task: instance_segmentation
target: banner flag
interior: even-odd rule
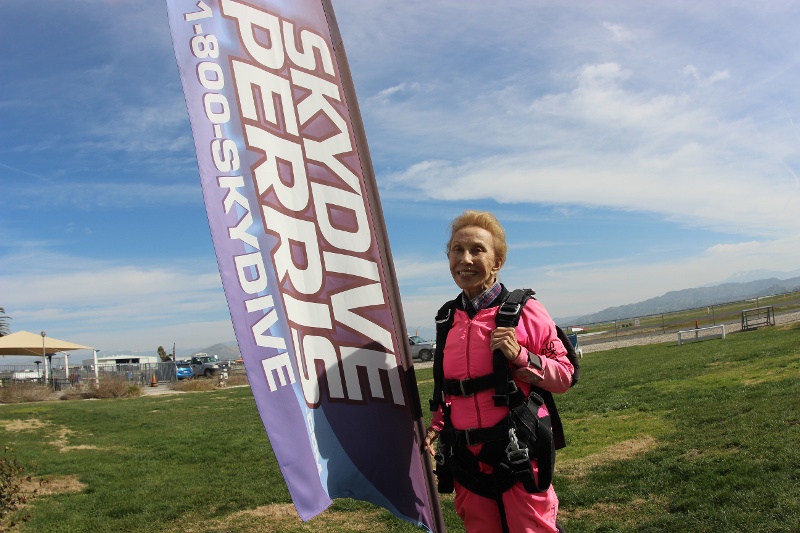
[[[444,530],[429,458],[422,452],[423,421],[392,262],[375,179],[346,58],[329,0],[167,0],[170,28],[194,138],[203,194],[218,263],[234,329],[258,409],[300,519],[308,520],[329,507],[332,498],[347,497],[371,502],[434,533]]]

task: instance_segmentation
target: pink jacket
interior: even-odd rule
[[[522,347],[518,358],[509,363],[515,368],[514,377],[516,384],[527,397],[532,383],[552,393],[562,393],[569,390],[574,369],[567,357],[567,350],[557,335],[554,322],[544,307],[536,300],[530,298],[524,307],[516,331],[517,341]],[[448,335],[445,347],[443,371],[445,379],[466,380],[493,373],[492,354],[489,345],[490,334],[495,328],[495,316],[500,307],[491,307],[480,311],[472,320],[464,310],[456,309],[452,328]],[[445,401],[451,406],[451,419],[454,427],[461,430],[494,426],[508,414],[508,408],[495,406],[492,397],[495,389],[480,391],[472,397],[446,396]],[[444,425],[441,409],[433,414],[432,427],[440,431]],[[541,357],[542,371],[530,366],[528,357],[529,351]],[[542,405],[539,411],[539,417],[548,415],[547,407]]]

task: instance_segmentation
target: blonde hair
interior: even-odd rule
[[[456,232],[465,227],[474,226],[481,228],[489,232],[493,238],[493,244],[496,257],[504,264],[505,262],[508,248],[505,231],[499,221],[492,213],[485,211],[467,210],[452,221],[450,225],[451,230],[449,239],[446,246],[446,252],[449,256],[450,247],[452,239]]]

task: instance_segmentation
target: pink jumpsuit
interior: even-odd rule
[[[515,331],[521,351],[517,359],[509,363],[515,368],[514,377],[516,384],[527,397],[532,383],[552,393],[562,393],[570,388],[573,368],[567,357],[567,350],[557,336],[554,322],[545,309],[538,301],[531,299],[526,303]],[[492,307],[481,310],[471,320],[463,310],[457,309],[445,346],[443,371],[445,380],[459,380],[472,379],[493,373],[492,354],[489,346],[490,334],[495,328],[495,316],[499,307]],[[543,493],[529,494],[519,482],[502,495],[507,523],[511,533],[544,532],[557,532],[555,524],[558,507],[558,500],[552,485]],[[450,405],[452,425],[458,430],[492,427],[505,418],[509,408],[495,406],[492,398],[494,389],[482,391],[470,397],[447,395],[444,401]],[[495,501],[471,492],[455,481],[455,507],[468,533],[501,533],[502,528],[498,505]],[[528,352],[541,356],[542,371],[529,365]],[[441,409],[433,415],[432,427],[440,431],[444,426]],[[539,417],[549,415],[545,405],[539,408]],[[469,448],[472,453],[477,455],[481,448],[480,444]],[[491,467],[481,463],[481,470],[487,473],[491,472]],[[532,461],[534,474],[538,471],[536,461]]]

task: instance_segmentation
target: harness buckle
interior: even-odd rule
[[[511,464],[516,465],[522,464],[530,461],[528,448],[520,448],[515,429],[512,426],[509,430],[509,445],[507,446],[505,451],[508,459]]]
[[[474,446],[478,444],[480,444],[480,442],[472,442],[472,440],[470,437],[471,433],[472,433],[470,429],[466,429],[465,431],[464,429],[464,434],[467,447],[468,446]]]
[[[509,386],[508,393],[509,395],[514,394],[519,390],[515,381],[511,380],[509,380],[508,385]]]
[[[522,306],[520,303],[513,303],[505,302],[501,304],[498,310],[498,315],[506,315],[515,316],[519,313]]]
[[[459,389],[461,393],[461,396],[468,398],[474,396],[474,392],[467,393],[465,389],[464,384],[466,380],[459,380]]]

